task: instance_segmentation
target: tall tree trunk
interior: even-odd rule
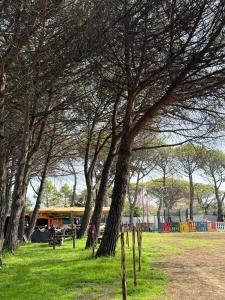
[[[139,169],[136,182],[135,191],[134,200],[132,204],[130,201],[130,217],[129,219],[130,223],[130,227],[133,228],[134,220],[133,222],[134,218],[134,214],[137,201],[138,190],[139,186],[140,175],[140,171]]]
[[[220,222],[224,221],[223,214],[223,200],[222,202],[219,194],[219,190],[217,186],[215,185],[217,184],[214,184],[215,194],[217,202],[217,221]],[[214,181],[215,183],[215,180]]]
[[[121,222],[121,217],[124,205],[124,202],[126,194],[129,174],[129,169],[131,154],[132,147],[126,134],[124,134],[121,143],[119,151],[118,158],[116,166],[116,171],[112,196],[112,201],[104,233],[102,241],[98,250],[95,256],[114,256]]]
[[[190,204],[189,208],[190,210],[190,220],[193,220],[193,213],[194,197],[194,187],[192,173],[189,167],[189,192]]]
[[[2,264],[2,254],[4,239],[4,228],[7,214],[8,206],[7,202],[8,200],[6,197],[6,192],[7,168],[5,156],[4,158],[1,152],[0,157],[1,155],[0,162],[0,267]]]
[[[85,234],[86,231],[91,217],[92,205],[93,190],[92,185],[92,180],[88,174],[86,177],[87,193],[87,197],[85,205],[84,214],[82,218],[82,221],[80,229],[77,236],[78,239],[82,238]]]
[[[44,169],[41,178],[41,180],[40,184],[36,201],[34,209],[32,213],[32,214],[29,225],[27,233],[27,237],[29,241],[30,240],[34,230],[36,223],[38,214],[41,204],[42,199],[42,195],[44,188],[44,184],[46,179],[47,169],[47,164],[45,163]]]
[[[96,240],[99,234],[99,233],[101,217],[104,203],[104,200],[106,195],[108,179],[114,156],[114,152],[116,145],[117,139],[113,136],[112,139],[109,152],[103,168],[102,175],[98,192],[96,199],[94,210],[91,221],[91,223],[95,225],[95,238]],[[91,228],[89,228],[88,235],[86,243],[86,248],[88,248],[92,246],[92,241],[93,243]]]
[[[71,207],[74,207],[76,202],[76,194],[77,180],[77,175],[75,170],[73,171],[74,179],[73,190],[71,202]]]
[[[222,222],[224,221],[223,212],[223,206],[221,201],[219,201],[218,204],[218,210],[217,215],[218,213],[217,221]]]
[[[157,217],[158,227],[161,222],[161,214],[162,204],[163,200],[162,202],[162,197],[160,197],[159,204],[157,211]]]
[[[24,206],[23,206],[20,218],[18,230],[18,239],[21,243],[23,240],[24,233],[25,227],[25,212],[26,208],[25,201],[24,202]]]
[[[15,183],[13,194],[12,201],[11,211],[8,225],[7,230],[6,236],[4,244],[7,249],[13,254],[18,245],[18,232],[20,220],[21,215],[23,207],[25,206],[25,202],[26,192],[28,184],[27,179],[24,180],[27,181],[23,184],[17,180]]]
[[[158,209],[157,214],[158,224],[162,223],[161,222],[160,217],[161,213],[162,205],[164,205],[164,207],[168,208],[168,204],[166,198],[166,167],[162,167],[163,174],[162,191],[162,196],[160,200]],[[166,217],[165,208],[164,211],[164,222],[166,222]]]
[[[21,144],[18,154],[17,168],[15,177],[14,188],[12,198],[12,203],[10,216],[5,240],[4,245],[10,252],[14,252],[18,244],[18,231],[20,218],[22,211],[23,207],[25,204],[25,199],[28,183],[29,174],[30,170],[30,165],[28,159],[28,150],[30,138],[29,131],[29,127],[28,110],[27,110],[25,118]]]
[[[113,162],[114,156],[114,152],[116,148],[119,137],[119,135],[116,135],[116,122],[117,110],[120,97],[120,93],[118,93],[116,99],[113,110],[112,119],[112,135],[110,147],[102,172],[102,174],[99,188],[95,203],[94,211],[92,217],[91,223],[95,225],[95,242],[99,235],[101,217],[105,198],[107,190],[107,187],[108,179],[111,167]],[[91,247],[93,242],[91,228],[89,228],[88,235],[86,243],[86,248],[87,248]]]
[[[5,98],[4,98],[6,82],[6,76],[3,72],[0,77],[0,265],[2,265],[2,254],[4,238],[4,229],[7,212],[6,186],[7,184],[7,169],[6,148],[5,127]]]
[[[30,223],[28,228],[27,235],[28,240],[30,240],[32,235],[35,228],[36,223],[38,214],[41,204],[42,200],[42,196],[44,188],[44,186],[47,174],[48,168],[51,158],[51,156],[53,148],[55,136],[56,126],[56,118],[55,121],[53,131],[51,135],[51,138],[47,154],[45,159],[43,171],[41,176],[41,180],[40,184],[36,201],[34,209],[31,216]]]

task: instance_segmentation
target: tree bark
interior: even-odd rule
[[[73,186],[73,190],[71,202],[71,207],[74,207],[76,202],[76,194],[77,180],[77,175],[75,170],[73,167],[74,182]]]
[[[110,149],[105,163],[103,168],[102,175],[98,192],[96,199],[94,210],[91,221],[91,223],[95,225],[95,242],[97,238],[98,238],[100,226],[101,217],[104,203],[105,195],[106,195],[108,179],[109,175],[110,169],[111,168],[114,156],[113,156],[116,145],[117,139],[113,137],[112,138]],[[92,243],[93,243],[92,239],[91,228],[89,228],[88,233],[88,237],[86,243],[86,249],[92,247]]]
[[[27,186],[28,184],[27,179],[25,179],[26,183],[25,182],[23,186],[17,179],[17,181],[14,188],[12,200],[11,212],[8,225],[7,230],[6,236],[4,244],[6,248],[7,248],[9,252],[14,253],[18,245],[18,231],[22,210],[25,205],[25,201]]]
[[[190,203],[189,207],[190,211],[190,220],[193,220],[193,213],[194,197],[194,187],[192,173],[189,167],[189,193]]]
[[[40,184],[36,201],[34,209],[32,213],[28,229],[27,233],[27,237],[29,241],[30,240],[35,228],[36,223],[39,210],[41,206],[42,196],[42,192],[43,194],[45,179],[46,181],[47,166],[45,165],[41,178],[41,180]]]
[[[140,177],[140,171],[139,169],[138,173],[135,189],[134,201],[132,204],[130,201],[130,216],[129,220],[130,224],[130,228],[133,228],[133,225],[134,221],[133,223],[135,209],[137,201],[138,190]]]
[[[92,217],[91,223],[95,225],[95,242],[99,235],[100,224],[103,207],[107,189],[108,178],[113,161],[114,157],[114,152],[116,148],[119,137],[119,135],[116,135],[116,122],[117,110],[120,97],[120,93],[118,93],[116,99],[113,110],[112,119],[112,135],[110,147],[102,172],[102,174],[99,188],[95,203],[94,211]],[[91,228],[89,228],[87,241],[86,242],[86,249],[92,247],[93,241],[92,239]]]
[[[92,205],[93,188],[92,187],[92,180],[88,174],[86,177],[87,193],[87,197],[85,205],[84,214],[82,218],[82,221],[80,229],[77,235],[77,238],[80,239],[84,236],[86,231],[91,217]]]
[[[27,109],[25,117],[21,145],[18,154],[17,168],[15,177],[14,188],[12,198],[12,203],[10,216],[5,240],[4,245],[10,252],[14,253],[15,250],[18,244],[18,231],[20,218],[25,202],[26,193],[28,184],[28,180],[30,171],[30,165],[31,161],[29,161],[28,156],[28,152],[30,137],[29,126],[28,109]]]
[[[222,222],[224,221],[223,212],[223,201],[221,201],[219,193],[219,190],[217,186],[215,185],[217,184],[214,184],[215,194],[217,202],[217,220],[218,222]],[[214,181],[215,183],[215,180]]]
[[[157,211],[157,217],[158,227],[161,222],[161,216],[162,202],[162,197],[160,197],[159,204]]]
[[[25,214],[26,206],[24,203],[24,206],[23,206],[20,218],[18,230],[18,239],[21,243],[23,240],[24,233],[25,227]],[[24,202],[25,204],[25,201]]]
[[[218,215],[217,220],[219,222],[223,222],[224,221],[223,212],[223,206],[221,201],[219,201],[218,204],[218,213],[217,211]]]
[[[114,256],[115,254],[116,246],[118,238],[120,225],[121,221],[121,215],[123,210],[125,197],[127,189],[128,180],[129,174],[129,168],[132,148],[128,138],[126,134],[125,134],[121,142],[116,167],[116,172],[115,176],[113,192],[112,197],[112,201],[102,241],[98,250],[95,256]]]
[[[4,96],[6,83],[6,78],[5,74],[1,74],[0,81],[0,265],[2,265],[2,253],[4,237],[4,229],[7,211],[6,194],[7,169],[6,154],[5,130],[5,100]]]
[[[36,201],[34,209],[31,216],[30,223],[28,229],[27,236],[28,240],[30,240],[35,228],[36,223],[38,214],[41,204],[42,200],[42,196],[44,188],[45,181],[47,176],[48,167],[51,159],[51,155],[52,153],[55,135],[56,125],[56,120],[55,122],[52,135],[51,134],[51,138],[47,154],[45,159],[43,171],[41,176],[41,180],[40,184]]]

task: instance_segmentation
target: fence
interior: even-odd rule
[[[159,224],[158,229],[158,231],[163,233],[176,232],[206,232],[211,231],[209,232],[218,231],[224,231],[225,233],[225,223],[223,222],[196,222],[191,221],[187,222],[181,222],[179,223],[167,222]]]

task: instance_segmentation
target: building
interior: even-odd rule
[[[49,226],[53,225],[55,227],[59,227],[59,228],[72,223],[73,219],[76,219],[80,224],[83,215],[84,213],[84,207],[68,207],[64,208],[64,207],[57,208],[53,207],[55,208],[42,208],[40,209],[38,214],[36,226],[41,227],[43,227],[47,225]],[[102,217],[102,223],[104,223],[108,214],[109,210],[109,207],[105,207],[103,208]],[[27,210],[26,216],[29,223],[29,220],[32,214],[33,210],[29,210],[28,212]]]

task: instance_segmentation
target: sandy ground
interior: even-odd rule
[[[209,239],[215,241],[213,248],[207,249],[200,248],[198,249],[188,250],[178,255],[172,255],[161,262],[156,262],[154,265],[162,269],[163,272],[170,276],[172,282],[168,285],[167,292],[167,296],[163,297],[162,300],[170,299],[171,300],[225,300],[225,233],[209,233],[200,235],[200,239]]]

